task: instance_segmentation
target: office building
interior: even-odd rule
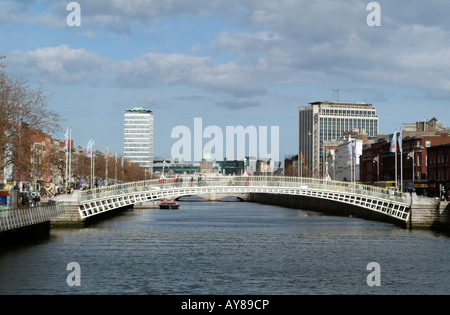
[[[152,111],[144,108],[145,107],[133,107],[135,108],[126,110],[124,116],[124,158],[133,163],[138,163],[140,166],[145,168],[147,172],[151,175],[153,171],[153,134],[154,119]]]
[[[330,102],[311,102],[309,106],[299,107],[299,153],[304,155],[305,163],[305,167],[311,171],[314,177],[318,178],[323,176],[323,166],[324,154],[323,145],[324,141],[336,141],[342,138],[344,134],[354,132],[365,133],[370,137],[376,137],[379,130],[379,119],[375,109],[371,104],[361,103],[352,103]]]

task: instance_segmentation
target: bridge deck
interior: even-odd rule
[[[0,209],[0,232],[16,229],[41,223],[50,221],[52,219],[64,214],[64,209],[62,205],[58,204],[52,204],[54,205],[19,208],[11,209]]]
[[[188,195],[223,194],[234,195],[238,194],[259,193],[294,195],[299,195],[331,200],[353,205],[384,214],[406,222],[409,217],[409,211],[410,205],[402,193],[390,191],[377,187],[347,182],[327,181],[311,178],[260,176],[210,176],[206,178],[199,177],[195,179],[185,176],[182,181],[176,182],[172,178],[162,182],[155,180],[130,183],[81,192],[79,199],[79,209],[80,215],[83,219],[103,212],[137,203],[158,199],[175,198]]]

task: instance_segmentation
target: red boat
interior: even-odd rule
[[[162,201],[159,206],[160,209],[179,209],[180,205],[174,201]]]

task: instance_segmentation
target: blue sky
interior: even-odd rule
[[[75,145],[86,145],[90,137],[95,138],[97,149],[123,154],[123,116],[125,109],[141,105],[154,111],[155,119],[155,156],[170,157],[171,147],[178,139],[171,139],[171,131],[177,124],[193,128],[194,117],[203,118],[203,126],[216,125],[225,130],[225,126],[280,126],[280,157],[298,151],[297,137],[298,127],[297,108],[316,101],[332,100],[334,86],[339,87],[340,101],[373,103],[380,117],[380,133],[391,133],[405,123],[436,117],[449,127],[450,69],[449,20],[450,2],[446,0],[378,1],[381,8],[381,26],[369,27],[366,22],[368,0],[284,0],[280,1],[266,0],[100,0],[78,1],[81,8],[81,27],[69,27],[66,22],[68,1],[44,0],[1,1],[0,6],[0,54],[6,55],[7,73],[36,85],[43,83],[51,97],[49,105],[67,119],[65,126],[71,126]],[[55,137],[63,138],[64,130]]]

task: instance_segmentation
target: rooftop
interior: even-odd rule
[[[372,106],[372,104],[370,104],[363,102],[338,102],[322,101],[319,101],[315,102],[308,103],[311,105],[329,105],[334,106],[332,105],[339,106]]]
[[[136,106],[131,109],[127,109],[126,112],[139,112],[152,113],[152,111],[141,106]]]

